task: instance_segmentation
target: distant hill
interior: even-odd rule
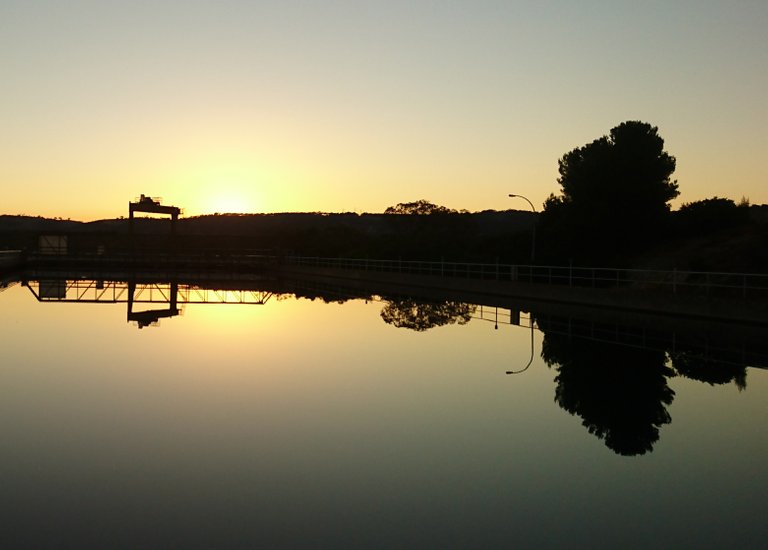
[[[0,233],[15,232],[33,232],[56,231],[77,231],[83,228],[85,224],[82,222],[68,220],[52,219],[40,217],[12,215],[0,215]]]
[[[175,235],[170,233],[170,220],[158,218],[139,218],[135,220],[134,233],[130,233],[128,219],[113,219],[85,222],[37,217],[0,215],[0,248],[36,249],[40,234],[69,234],[69,250],[91,253],[96,251],[165,250],[204,252],[254,252],[319,256],[394,259],[453,260],[458,261],[528,263],[530,259],[532,228],[535,214],[528,211],[509,210],[425,215],[396,214],[306,213],[208,215],[179,219]],[[745,220],[726,225],[708,220],[671,233],[668,238],[642,254],[629,259],[628,265],[638,268],[719,271],[768,272],[768,205],[752,205]]]
[[[0,216],[0,246],[30,249],[36,248],[37,236],[44,233],[70,234],[70,246],[87,251],[98,246],[121,250],[129,246],[170,246],[187,249],[248,249],[271,250],[309,255],[434,259],[464,259],[476,261],[494,261],[499,258],[509,261],[527,261],[530,250],[530,240],[536,214],[526,211],[509,210],[472,213],[409,214],[303,213],[206,215],[179,219],[174,236],[170,231],[170,220],[158,218],[136,218],[131,236],[128,219],[106,219],[87,223],[18,216]]]

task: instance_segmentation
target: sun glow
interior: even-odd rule
[[[254,212],[253,204],[244,197],[236,194],[223,194],[212,199],[206,207],[207,213],[218,213],[223,214],[232,213],[241,214]]]
[[[244,185],[213,184],[208,187],[205,193],[200,194],[195,200],[190,200],[190,214],[194,215],[203,214],[247,214],[256,212],[260,201],[253,191]]]

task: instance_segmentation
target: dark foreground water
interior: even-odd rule
[[[718,350],[723,363],[676,340],[614,338],[608,328],[541,314],[532,332],[526,312],[519,317],[509,310],[452,303],[426,307],[405,298],[357,300],[335,303],[272,295],[261,305],[186,305],[182,314],[141,329],[126,318],[126,304],[38,302],[30,289],[17,285],[0,293],[0,488],[0,547],[102,548],[500,548],[504,547],[637,548],[755,548],[766,544],[768,488],[767,371],[751,367],[749,349]],[[45,297],[62,298],[62,291],[36,288]]]

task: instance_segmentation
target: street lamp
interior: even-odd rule
[[[535,216],[533,222],[532,237],[531,260],[531,264],[535,264],[535,252],[536,230],[536,218]],[[521,198],[525,200],[530,206],[533,212],[537,215],[537,210],[531,201],[526,197],[522,195],[516,194],[509,194],[509,198]]]

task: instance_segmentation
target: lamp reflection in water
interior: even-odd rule
[[[527,364],[523,368],[516,370],[512,370],[506,371],[507,376],[508,375],[521,373],[527,370],[531,365],[533,361],[534,357],[534,323],[532,315],[529,320],[530,327],[531,331],[530,340],[530,357]]]

